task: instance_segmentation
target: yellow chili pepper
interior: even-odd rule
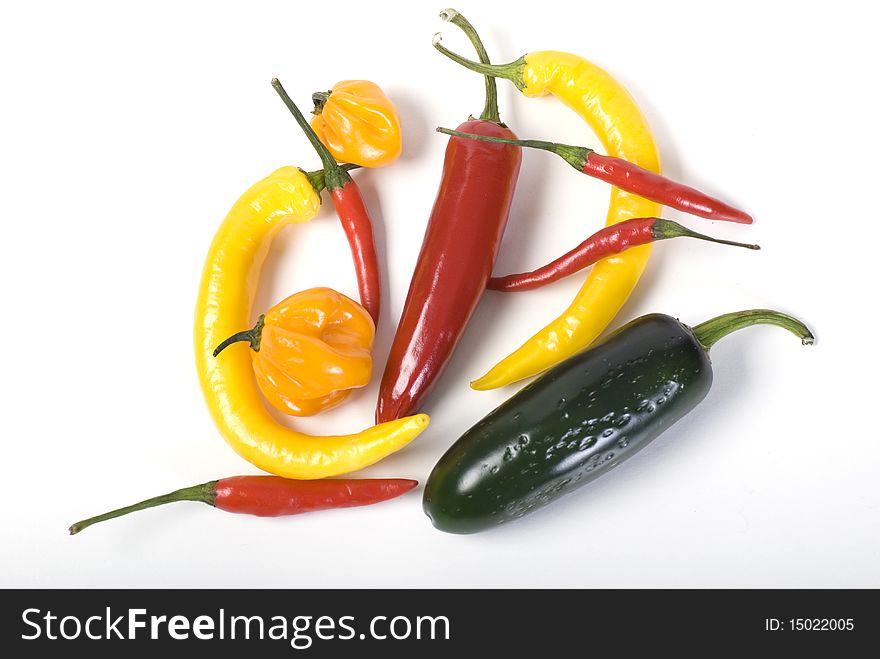
[[[659,154],[647,122],[629,93],[605,71],[576,55],[555,51],[534,52],[506,65],[486,65],[463,58],[440,45],[437,34],[433,45],[444,54],[472,70],[512,81],[525,96],[532,97],[553,94],[583,117],[601,141],[608,155],[621,158],[651,171],[660,172]],[[611,322],[631,293],[647,263],[651,248],[650,243],[604,259],[594,265],[589,276],[566,311],[531,337],[519,348],[470,385],[475,389],[484,390],[500,387],[537,374],[589,346]],[[660,205],[636,195],[613,188],[605,226],[634,218],[658,216]]]
[[[353,389],[364,387],[369,383],[372,365],[371,350],[376,329],[370,315],[363,306],[333,289],[322,287],[299,292],[286,298],[260,317],[253,328],[235,334],[224,341],[214,350],[214,357],[235,342],[246,341],[250,344],[253,368],[259,388],[266,400],[280,412],[295,416],[309,416],[335,408],[347,398]]]
[[[195,356],[200,382],[211,416],[225,439],[240,455],[265,471],[288,478],[313,479],[335,476],[357,470],[377,461],[407,444],[427,427],[430,418],[421,414],[378,425],[353,435],[317,437],[299,433],[277,423],[266,409],[255,380],[250,359],[244,350],[213,357],[213,350],[225,339],[249,324],[251,308],[260,272],[273,238],[284,225],[312,220],[320,206],[319,191],[323,186],[315,175],[305,173],[294,167],[282,167],[247,190],[234,205],[215,235],[204,266],[195,315]]]
[[[392,163],[399,157],[402,147],[402,140],[399,116],[394,106],[377,84],[363,80],[347,80],[338,83],[328,92],[317,92],[312,97],[315,107],[311,125],[320,140],[338,161],[369,167],[381,167]]]

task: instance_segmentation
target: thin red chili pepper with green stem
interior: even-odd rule
[[[349,243],[356,273],[361,304],[367,309],[374,321],[378,325],[381,295],[380,272],[373,234],[372,222],[361,195],[358,187],[344,168],[338,164],[328,150],[320,141],[306,119],[276,78],[272,80],[272,85],[290,111],[320,157],[324,170],[324,180]]]
[[[96,523],[119,517],[132,512],[179,501],[195,501],[205,503],[227,512],[268,517],[284,516],[327,509],[369,505],[397,497],[414,488],[419,483],[409,479],[348,479],[294,480],[273,476],[236,476],[213,481],[175,491],[75,523],[69,529],[71,536]]]
[[[677,237],[688,237],[716,243],[758,250],[760,246],[713,238],[690,230],[676,222],[660,218],[633,218],[602,229],[591,236],[570,251],[544,266],[528,272],[490,278],[487,289],[508,292],[532,290],[566,277],[585,268],[610,255],[619,253],[635,246]]]
[[[532,148],[548,151],[561,157],[578,171],[632,193],[674,209],[708,219],[747,224],[753,223],[753,218],[746,213],[700,191],[640,167],[623,159],[599,154],[589,148],[538,140],[511,140],[499,137],[471,134],[439,127],[437,131],[451,136],[464,137],[482,141],[500,143]]]

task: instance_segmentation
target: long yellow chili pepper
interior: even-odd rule
[[[321,205],[319,190],[324,186],[319,178],[293,167],[282,167],[247,190],[235,204],[216,233],[205,263],[195,314],[195,345],[196,363],[203,392],[212,417],[224,438],[240,455],[261,469],[283,477],[299,479],[316,479],[344,474],[372,464],[407,444],[427,427],[430,418],[421,414],[378,425],[354,435],[317,437],[299,433],[277,423],[268,412],[257,387],[248,350],[229,350],[214,358],[212,352],[223,340],[250,324],[250,312],[260,272],[273,238],[284,225],[309,221],[316,215]]]
[[[553,94],[583,117],[601,141],[608,155],[621,158],[654,172],[660,173],[659,154],[646,120],[628,92],[604,70],[573,54],[555,51],[532,52],[512,63],[500,65],[484,65],[463,58],[439,45],[439,34],[434,41],[435,48],[471,70],[511,80],[525,96],[532,97]],[[482,390],[497,388],[539,373],[585,348],[596,339],[616,315],[633,290],[648,261],[651,246],[644,245],[604,259],[594,265],[590,274],[573,301],[565,312],[531,337],[519,348],[470,385],[475,389]],[[634,218],[658,216],[661,206],[638,196],[613,188],[605,226]]]

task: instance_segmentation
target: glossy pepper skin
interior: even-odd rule
[[[607,155],[627,161],[652,172],[660,173],[659,153],[649,126],[633,98],[617,81],[601,68],[576,55],[557,51],[532,52],[513,63],[478,69],[512,81],[525,96],[534,97],[552,94],[582,117],[600,140]],[[646,244],[606,258],[595,265],[573,301],[563,313],[527,340],[515,351],[470,385],[481,390],[500,387],[537,374],[589,346],[610,323],[633,291],[648,261],[652,245]],[[605,226],[634,218],[659,216],[660,204],[613,187]],[[442,47],[435,36],[435,47],[462,64],[467,61]]]
[[[266,408],[253,374],[251,359],[244,349],[213,357],[213,351],[221,342],[251,324],[251,309],[261,270],[273,238],[284,226],[313,219],[320,206],[320,198],[305,172],[293,167],[284,167],[249,188],[234,205],[216,233],[206,257],[195,312],[194,335],[196,367],[204,397],[212,419],[224,438],[237,453],[264,471],[288,478],[317,479],[353,472],[375,462],[406,445],[426,428],[429,420],[426,415],[418,415],[370,428],[354,435],[316,437],[297,432],[277,423]]]
[[[353,389],[364,387],[369,383],[372,365],[371,351],[375,332],[373,321],[367,311],[355,301],[330,288],[320,287],[300,292],[290,296],[276,305],[259,318],[256,326],[250,330],[233,335],[214,350],[215,357],[235,341],[246,341],[250,343],[253,368],[258,387],[268,402],[280,412],[295,416],[309,416],[335,408],[347,398]]]
[[[400,156],[402,148],[402,136],[399,116],[395,107],[377,84],[365,80],[346,80],[338,83],[328,92],[319,92],[312,95],[315,108],[311,125],[320,140],[337,160],[367,167],[381,167],[391,164]]]
[[[581,162],[576,160],[576,168],[588,175],[677,210],[712,220],[727,221],[743,224],[752,224],[754,220],[749,214],[718,199],[711,197],[699,190],[676,182],[621,159],[599,154],[592,150],[585,149],[586,153]]]
[[[423,507],[437,529],[453,533],[474,533],[521,517],[586,484],[628,459],[693,409],[707,395],[713,379],[708,350],[714,342],[731,332],[758,323],[776,324],[792,331],[806,343],[812,343],[812,333],[799,321],[774,311],[754,310],[724,315],[691,329],[668,315],[652,314],[638,318],[607,337],[604,341],[554,367],[496,409],[464,434],[439,461],[426,482]]]
[[[361,301],[376,325],[379,319],[381,303],[381,284],[380,269],[373,231],[372,221],[359,189],[353,180],[349,179],[340,186],[330,189],[330,196],[349,244]]]
[[[369,505],[396,497],[414,488],[419,483],[408,479],[332,479],[309,481],[290,480],[274,476],[235,476],[185,488],[75,523],[69,529],[71,536],[94,524],[148,508],[180,501],[193,501],[202,502],[227,512],[265,517],[285,516],[328,509]]]
[[[520,148],[452,137],[447,146],[440,185],[380,386],[376,412],[376,422],[385,422],[405,415],[416,409],[444,369],[481,297],[491,274],[507,221],[521,162]],[[487,103],[481,119],[471,119],[460,126],[460,130],[498,137],[515,135],[498,118],[494,81],[487,80]],[[469,27],[457,13],[451,19]]]
[[[360,479],[329,479],[306,481],[295,481],[272,476],[240,476],[216,480],[214,487],[214,499],[211,505],[228,512],[267,517],[285,516],[321,510],[369,505],[397,497],[413,489],[419,483],[415,480],[394,478]]]

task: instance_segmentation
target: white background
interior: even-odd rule
[[[470,54],[465,37],[437,18],[441,4],[335,1],[329,4],[289,2],[20,3],[5,7],[0,25],[0,199],[3,363],[0,583],[5,586],[764,586],[879,587],[880,580],[877,288],[877,25],[855,3],[765,2],[464,2],[458,7],[480,30],[494,61],[509,61],[530,50],[553,49],[575,52],[607,68],[632,91],[656,133],[666,173],[746,208],[758,219],[752,228],[685,218],[689,227],[763,246],[754,252],[682,240],[658,244],[642,283],[614,325],[655,310],[694,324],[722,312],[752,307],[774,307],[803,317],[819,336],[813,349],[776,327],[752,329],[723,340],[712,352],[717,380],[707,400],[682,422],[617,471],[535,515],[488,533],[463,538],[436,532],[421,511],[420,491],[375,507],[268,520],[229,515],[192,502],[144,512],[68,537],[66,528],[77,519],[187,485],[255,471],[223,443],[206,413],[192,360],[192,314],[202,262],[215,229],[242,190],[284,163],[315,169],[319,161],[268,83],[276,75],[304,108],[311,94],[345,78],[372,78],[395,100],[404,124],[405,156],[391,168],[355,174],[374,216],[381,255],[388,267],[375,377],[381,372],[439,180],[445,138],[432,132],[436,125],[454,126],[482,108],[482,81],[432,50],[431,35],[442,29],[447,47]],[[432,426],[408,448],[358,475],[425,478],[438,458],[462,432],[518,388],[479,394],[466,385],[566,307],[584,275],[529,294],[486,294],[453,360],[426,405]],[[608,190],[546,153],[528,152],[496,272],[536,267],[580,241],[603,222]],[[285,231],[273,248],[259,293],[259,309],[314,284],[356,293],[347,246],[329,203],[314,222]],[[553,99],[527,99],[501,81],[501,115],[521,136],[597,145],[580,118]],[[342,409],[295,424],[315,433],[351,432],[371,424],[376,381]]]

